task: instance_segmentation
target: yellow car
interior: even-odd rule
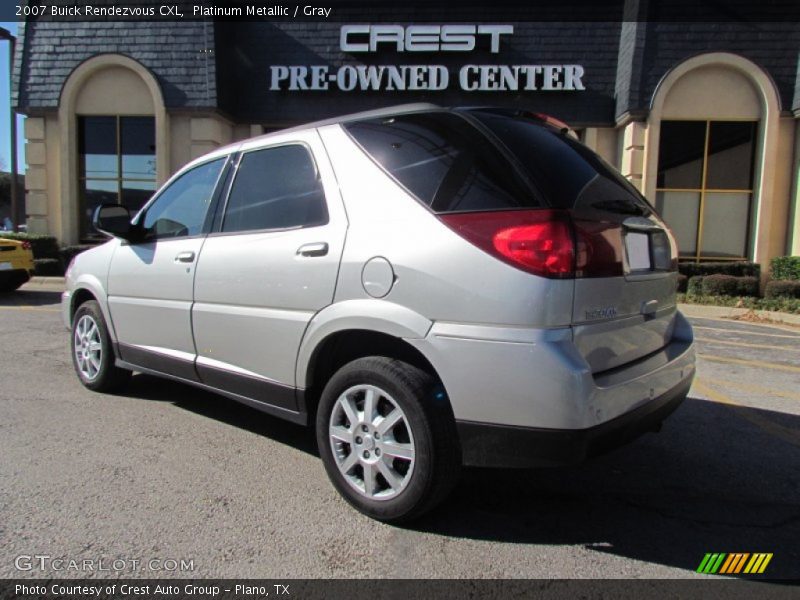
[[[0,238],[0,292],[12,292],[28,281],[33,273],[34,268],[33,255],[30,242]]]

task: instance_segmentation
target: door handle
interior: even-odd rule
[[[309,257],[318,257],[327,255],[328,251],[328,244],[324,242],[318,242],[316,243],[304,244],[298,248],[296,254],[300,256]]]
[[[186,252],[181,252],[177,254],[175,258],[175,262],[190,263],[194,261],[195,257],[195,253],[192,251],[184,251]]]
[[[656,314],[658,307],[659,302],[654,299],[652,300],[642,302],[640,311],[642,315],[646,316],[652,316]]]

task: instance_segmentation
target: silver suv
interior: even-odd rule
[[[694,373],[693,331],[676,307],[677,250],[672,235],[647,202],[630,184],[551,117],[501,109],[444,109],[426,104],[349,116],[274,133],[221,148],[190,163],[166,183],[134,218],[120,205],[103,205],[95,212],[95,227],[114,239],[78,256],[68,270],[62,317],[69,328],[75,369],[83,385],[98,392],[119,389],[135,371],[167,377],[218,393],[298,424],[315,422],[319,451],[333,485],[357,509],[381,521],[409,520],[430,509],[452,489],[462,465],[530,467],[573,463],[657,427],[686,398]]]

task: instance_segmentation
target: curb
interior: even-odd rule
[[[63,288],[65,285],[65,277],[34,276],[24,285],[35,286],[59,286]]]
[[[749,312],[751,309],[744,308],[726,307],[711,305],[704,305],[679,303],[678,308],[685,316],[697,318],[728,318],[740,316]],[[759,310],[754,310],[755,314],[760,317],[770,319],[777,322],[778,324],[783,323],[795,325],[800,325],[800,315],[786,313],[773,311]]]

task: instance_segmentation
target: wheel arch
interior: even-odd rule
[[[320,312],[310,323],[299,350],[296,373],[297,387],[305,389],[304,398],[308,412],[312,413],[324,385],[337,370],[349,362],[367,356],[382,356],[402,360],[431,374],[441,382],[441,378],[429,358],[420,350],[406,340],[425,338],[433,322],[407,308],[381,300],[356,300],[333,305]]]
[[[83,275],[76,283],[71,294],[69,316],[71,326],[74,316],[80,305],[88,301],[93,300],[97,302],[106,323],[106,327],[113,343],[117,341],[117,339],[115,331],[108,307],[107,297],[99,281],[94,276]]]

